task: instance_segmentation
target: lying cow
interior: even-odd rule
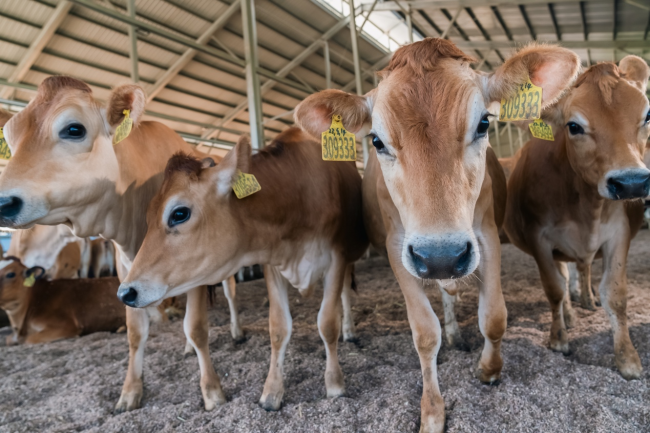
[[[179,151],[193,153],[194,149],[171,129],[158,122],[142,121],[146,96],[138,85],[125,85],[115,88],[108,96],[105,107],[93,98],[92,89],[86,84],[70,77],[54,76],[46,79],[40,84],[35,98],[6,124],[4,131],[12,156],[0,177],[0,227],[25,228],[38,224],[48,225],[67,224],[78,237],[100,236],[115,241],[119,278],[125,277],[145,235],[146,227],[145,212],[150,200],[160,188],[166,163],[173,154]],[[197,353],[201,375],[200,385],[206,410],[226,401],[209,355],[206,287],[198,287],[189,291],[184,326],[186,336]],[[126,376],[116,412],[139,408],[143,390],[142,374],[150,321],[149,313],[159,318],[158,309],[146,310],[127,308],[129,360]],[[133,127],[129,135],[121,134],[122,141],[116,142],[116,131],[126,131],[131,121]]]
[[[370,137],[375,150],[371,152],[363,181],[364,216],[370,240],[377,250],[386,252],[404,295],[415,346],[420,357],[423,379],[423,393],[421,401],[421,432],[442,432],[445,424],[444,402],[437,381],[437,355],[440,345],[440,324],[423,289],[427,282],[438,279],[450,296],[442,296],[447,304],[457,289],[457,281],[477,272],[479,288],[479,326],[485,341],[477,372],[478,379],[487,384],[499,380],[503,362],[500,353],[501,339],[505,331],[507,315],[500,282],[500,249],[494,199],[495,181],[504,178],[500,168],[487,165],[496,159],[489,149],[488,131],[490,111],[499,100],[513,96],[517,88],[528,79],[543,89],[542,106],[552,103],[576,75],[580,59],[570,51],[559,47],[530,45],[521,50],[490,75],[471,70],[470,64],[474,61],[446,39],[427,39],[397,49],[387,69],[379,73],[382,79],[377,89],[362,97],[335,90],[325,90],[309,97],[296,108],[297,123],[317,137],[327,129],[334,114],[341,114],[346,129],[363,135],[370,127]],[[445,306],[446,321],[450,307]]]
[[[576,261],[580,276],[581,296],[585,304],[593,304],[590,277],[591,262],[602,254],[604,273],[599,289],[602,304],[609,316],[614,332],[614,350],[616,364],[624,379],[640,378],[642,369],[639,357],[630,339],[626,314],[627,295],[626,276],[626,262],[630,241],[642,224],[643,202],[650,189],[650,172],[643,163],[644,151],[650,131],[650,115],[648,99],[645,94],[650,71],[645,61],[635,56],[626,56],[618,67],[613,63],[600,63],[585,71],[566,95],[543,115],[555,132],[555,142],[533,139],[525,146],[508,183],[508,199],[505,228],[512,243],[535,258],[552,313],[550,348],[566,354],[570,353],[565,320],[572,320],[570,306],[566,296],[566,277],[558,261]]]
[[[341,295],[351,289],[353,264],[367,250],[368,244],[363,225],[361,205],[361,178],[353,162],[323,162],[320,144],[309,139],[300,129],[293,128],[280,133],[271,144],[252,156],[248,138],[242,138],[217,167],[202,166],[200,160],[184,155],[177,155],[169,161],[161,191],[151,203],[147,215],[147,235],[128,275],[121,284],[118,295],[130,307],[144,307],[184,292],[196,285],[216,283],[244,266],[263,263],[270,307],[269,328],[271,340],[271,364],[260,402],[266,410],[279,410],[284,393],[283,362],[292,327],[287,288],[292,285],[304,293],[310,293],[318,281],[324,276],[324,294],[318,317],[318,328],[326,348],[325,384],[328,398],[344,394],[344,381],[337,354],[337,341],[341,331]],[[231,187],[239,171],[254,174],[262,190],[242,199],[236,198]]]
[[[115,296],[119,283],[118,278],[60,280],[48,281],[44,279],[45,270],[39,266],[30,268],[22,264],[18,258],[8,257],[0,262],[0,308],[6,311],[11,323],[13,335],[7,337],[7,344],[25,343],[29,344],[42,343],[104,331],[113,332],[125,325],[126,316],[124,307]]]

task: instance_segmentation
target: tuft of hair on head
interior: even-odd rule
[[[167,180],[175,173],[181,172],[189,175],[198,177],[203,169],[203,162],[195,157],[182,151],[174,154],[169,160],[165,170],[164,179]]]
[[[417,74],[422,75],[426,72],[435,70],[441,59],[448,59],[459,60],[468,64],[476,62],[476,59],[466,54],[454,44],[446,39],[436,38],[426,38],[423,40],[407,45],[400,48],[394,53],[388,66],[378,73],[381,78],[387,77],[392,71],[403,68],[408,68],[412,70]]]
[[[37,98],[40,104],[50,102],[62,89],[69,89],[78,90],[92,95],[92,89],[83,81],[67,76],[50,76],[41,82],[38,88]]]
[[[621,76],[620,71],[617,65],[611,62],[602,62],[588,68],[584,73],[579,76],[575,84],[575,88],[577,88],[584,84],[594,85],[600,90],[600,94],[606,106],[612,103],[612,92],[620,80]]]

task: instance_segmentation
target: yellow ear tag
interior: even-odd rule
[[[544,122],[543,120],[537,118],[533,123],[529,124],[529,128],[533,137],[549,141],[554,141],[554,137],[552,127]]]
[[[0,127],[0,158],[3,159],[9,160],[11,157],[11,152],[7,142],[5,138],[4,137],[3,129],[4,128]]]
[[[244,173],[238,170],[233,183],[232,188],[236,195],[238,199],[241,199],[251,195],[261,190],[261,187],[258,182],[254,175]]]
[[[133,124],[133,120],[130,117],[130,110],[124,110],[123,113],[125,116],[123,120],[120,125],[116,129],[115,134],[113,140],[114,145],[124,140],[131,132]]]
[[[322,159],[328,161],[356,161],[356,146],[355,135],[345,129],[342,123],[342,116],[335,113],[332,117],[332,122],[330,127],[327,131],[323,132],[321,137],[322,151]]]
[[[30,274],[24,281],[23,285],[26,287],[32,287],[35,283],[35,279],[36,281],[34,274]]]
[[[528,78],[526,83],[519,85],[516,95],[508,100],[502,99],[501,102],[499,120],[504,121],[529,120],[540,118],[542,98],[542,88],[534,85]]]

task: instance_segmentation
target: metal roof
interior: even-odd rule
[[[555,41],[577,51],[586,66],[596,61],[617,60],[630,53],[649,59],[650,2],[646,0],[559,0],[549,4],[539,0],[452,0],[392,1],[356,0],[357,26],[365,25],[358,43],[364,93],[374,86],[373,71],[387,63],[391,51],[410,40],[408,22],[412,22],[412,39],[445,36],[481,61],[478,67],[489,71],[501,63],[511,49],[531,40]],[[248,122],[243,23],[237,0],[135,0],[138,70],[140,82],[153,97],[147,106],[147,118],[163,121],[190,141],[208,140],[202,144],[225,148],[250,128]],[[131,81],[130,45],[127,0],[0,0],[0,99],[15,100],[18,107],[33,97],[35,87],[48,75],[63,74],[79,78],[90,84],[98,99],[107,99],[111,87]],[[265,138],[270,139],[292,124],[291,110],[310,93],[327,88],[326,49],[330,57],[331,87],[355,90],[355,80],[347,2],[340,0],[255,0],[259,61]]]

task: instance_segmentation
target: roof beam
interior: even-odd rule
[[[552,21],[553,25],[556,35],[558,41],[561,41],[562,39],[557,20],[553,4],[549,2],[548,7],[549,11]]]
[[[321,48],[323,44],[334,36],[345,27],[347,26],[350,20],[349,16],[339,21],[319,38],[307,47],[291,61],[275,74],[279,77],[285,77],[311,55]],[[248,108],[248,101],[244,100],[234,108],[224,115],[224,117],[214,126],[223,126],[235,118]],[[278,82],[270,79],[261,86],[260,93],[262,96],[273,88]],[[210,129],[202,135],[209,137],[217,131],[214,129]]]
[[[650,41],[644,40],[635,40],[599,41],[565,41],[560,42],[558,45],[571,49],[650,49]],[[516,48],[525,44],[512,41],[459,41],[453,43],[459,48],[465,50],[478,50],[501,49]],[[555,43],[555,41],[547,41],[550,43]]]
[[[375,11],[393,11],[400,10],[405,6],[409,7],[413,10],[430,9],[439,9],[443,8],[454,9],[459,7],[475,7],[494,6],[517,5],[532,5],[547,4],[549,1],[541,0],[461,0],[457,1],[451,0],[420,0],[418,1],[400,1],[401,5],[394,1],[386,1],[375,6]],[[581,0],[555,0],[553,3],[557,4],[562,3],[576,3]],[[362,6],[364,11],[369,9],[370,5],[367,3]],[[589,1],[598,1],[596,0],[586,0]]]
[[[387,65],[392,57],[393,53],[389,53],[377,62],[367,69],[362,72],[362,77],[365,78],[365,76],[370,76],[377,71]],[[340,89],[343,91],[348,92],[356,86],[355,78],[349,82],[343,87]]]
[[[29,48],[7,80],[12,83],[20,82],[30,69],[35,62],[45,46],[48,44],[56,30],[65,18],[73,4],[66,0],[63,0],[58,4],[53,13],[43,27],[36,38],[31,44]],[[10,87],[6,87],[0,94],[0,97],[5,98],[9,97],[13,93],[14,89]]]
[[[536,40],[536,34],[533,28],[527,13],[523,4],[519,4],[518,7],[528,29],[533,40]]]
[[[148,90],[147,103],[151,102],[164,88],[173,78],[177,76],[183,68],[188,65],[198,52],[197,49],[189,48],[175,62]],[[207,45],[213,35],[224,27],[230,19],[240,8],[240,0],[235,0],[219,17],[196,41],[198,44]]]
[[[227,53],[206,45],[202,45],[191,39],[180,35],[174,32],[166,30],[155,25],[135,19],[116,11],[102,6],[91,0],[69,0],[74,3],[78,4],[117,20],[125,23],[148,31],[162,37],[194,49],[198,51],[212,56],[238,66],[245,67],[245,61],[238,59],[234,59]],[[274,73],[266,68],[258,67],[256,72],[259,74],[306,93],[312,93],[302,85],[291,80],[279,77]]]
[[[587,41],[588,37],[589,31],[586,18],[585,7],[585,3],[584,1],[580,1],[580,8],[581,20],[582,28],[584,36],[584,40]]]
[[[513,37],[511,31],[510,31],[502,17],[500,12],[496,6],[491,6],[491,10],[492,10],[496,18],[503,30],[508,40],[512,41]]]
[[[618,2],[619,1],[615,0],[613,2],[613,20],[612,39],[616,40],[618,28],[617,29],[618,9]]]

